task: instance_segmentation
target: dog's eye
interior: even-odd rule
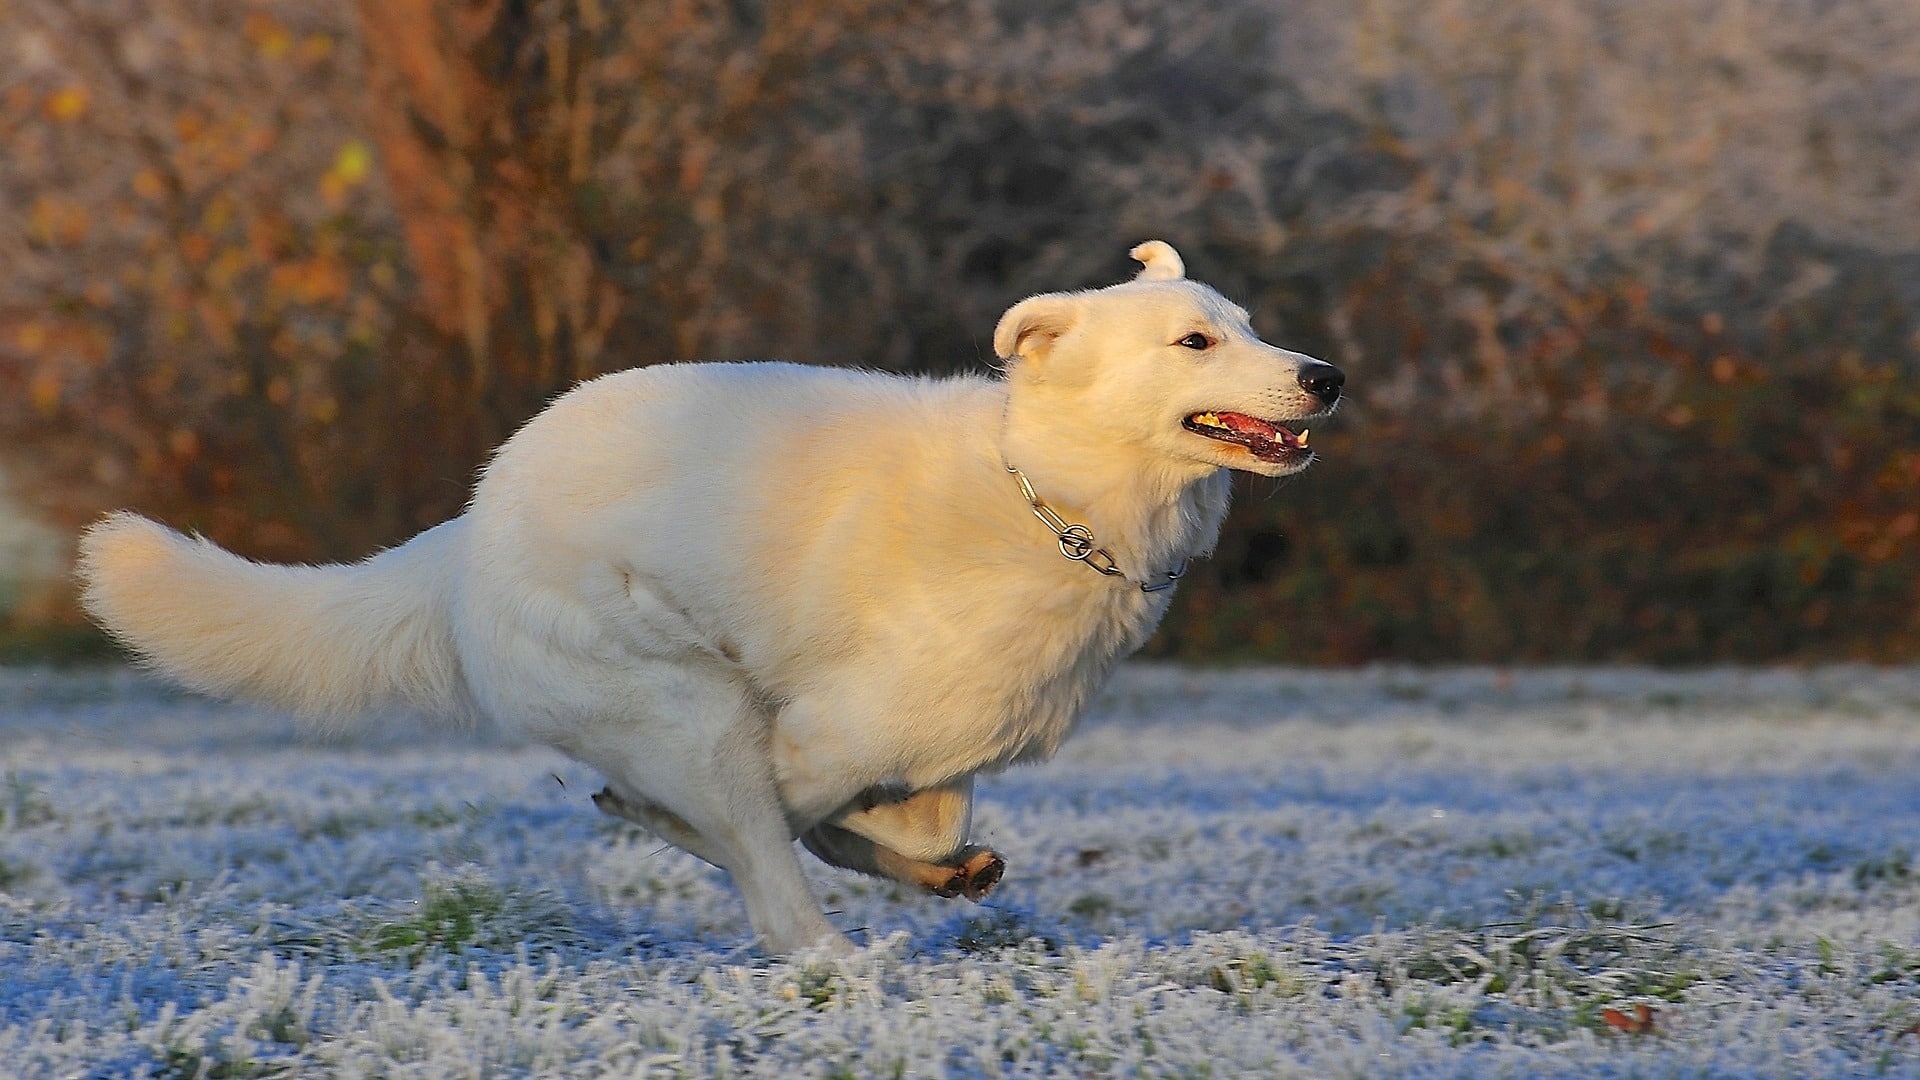
[[[1215,342],[1206,335],[1198,332],[1194,332],[1178,340],[1176,344],[1189,349],[1199,351],[1205,350],[1211,347]]]

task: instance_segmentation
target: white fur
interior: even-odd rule
[[[82,538],[84,601],[94,616],[158,670],[206,693],[260,698],[311,714],[340,716],[395,698],[450,715],[471,709],[602,770],[619,810],[732,873],[754,926],[773,950],[845,945],[810,895],[791,840],[825,821],[921,860],[940,858],[964,844],[974,773],[1053,754],[1100,680],[1155,629],[1170,598],[1066,560],[1002,464],[1016,464],[1063,518],[1086,524],[1130,577],[1140,581],[1212,548],[1228,503],[1227,468],[1291,472],[1181,428],[1187,414],[1226,409],[1286,421],[1325,411],[1295,380],[1308,358],[1261,343],[1238,308],[1184,274],[1177,252],[1156,240],[1135,250],[1145,267],[1138,280],[1096,291],[1034,296],[1009,310],[994,335],[1006,378],[921,379],[782,364],[693,364],[636,369],[590,381],[558,400],[499,449],[463,516],[351,567],[260,566],[125,512],[107,517]],[[878,789],[928,794],[895,810],[861,797]],[[1197,329],[1219,342],[1203,353],[1172,344]]]

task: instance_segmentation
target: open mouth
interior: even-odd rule
[[[1308,430],[1297,433],[1275,423],[1239,413],[1210,411],[1193,414],[1183,419],[1183,427],[1199,435],[1244,447],[1260,460],[1278,463],[1290,463],[1312,455],[1308,446]]]

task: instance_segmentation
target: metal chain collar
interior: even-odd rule
[[[1069,560],[1083,563],[1103,575],[1131,581],[1108,550],[1097,546],[1092,532],[1086,525],[1067,522],[1037,496],[1029,480],[1017,467],[1003,461],[1006,470],[1016,478],[1021,492],[1035,516],[1057,536],[1060,553]],[[1163,574],[1164,580],[1137,583],[1142,592],[1151,594],[1169,590],[1188,570],[1189,560],[1183,559],[1177,567]]]

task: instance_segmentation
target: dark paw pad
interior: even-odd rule
[[[962,851],[960,863],[954,867],[951,875],[942,883],[931,888],[935,895],[945,898],[963,896],[974,903],[983,900],[1001,880],[1005,871],[1005,861],[999,854],[989,849],[970,847]]]

